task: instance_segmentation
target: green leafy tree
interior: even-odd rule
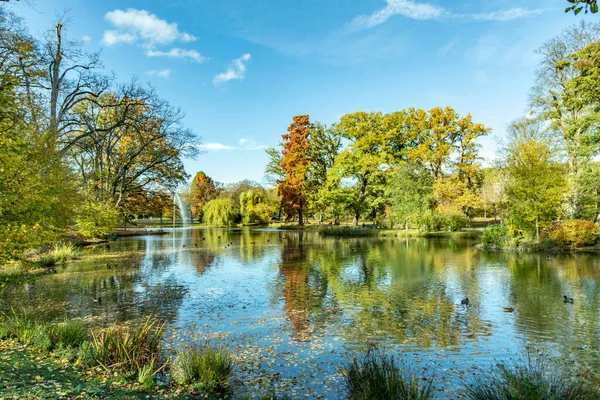
[[[205,206],[203,212],[203,222],[208,225],[217,226],[231,226],[235,220],[235,213],[232,201],[230,199],[222,198],[220,199],[215,199],[208,202]]]
[[[514,137],[507,152],[506,169],[509,177],[507,187],[507,200],[509,208],[509,222],[515,229],[534,235],[539,242],[541,226],[557,218],[560,214],[560,206],[564,195],[565,183],[562,166],[556,161],[550,145],[545,140],[528,137]]]
[[[242,216],[242,221],[247,224],[250,223],[260,223],[264,224],[269,222],[271,220],[273,212],[272,207],[267,204],[268,202],[266,191],[260,187],[256,189],[252,189],[242,193],[240,196],[240,208]]]
[[[392,210],[403,223],[408,230],[409,223],[414,223],[427,211],[435,208],[435,200],[433,188],[434,182],[433,177],[429,171],[421,165],[408,162],[403,162],[396,169],[393,177],[390,181],[390,185],[388,189],[388,195],[391,201],[392,206]]]

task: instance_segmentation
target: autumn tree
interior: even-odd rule
[[[308,175],[310,142],[309,144],[310,124],[308,115],[299,115],[293,117],[293,122],[289,125],[287,134],[282,135],[283,143],[282,158],[280,164],[281,168],[285,175],[284,179],[277,180],[278,192],[281,197],[282,210],[287,220],[292,220],[297,214],[300,227],[304,224],[304,211],[306,207],[306,188]]]
[[[205,204],[217,197],[218,193],[213,180],[201,171],[195,175],[190,188],[190,197],[192,217],[201,220],[202,218],[202,210]]]

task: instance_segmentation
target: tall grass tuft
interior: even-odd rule
[[[24,344],[33,346],[41,350],[51,351],[58,348],[63,349],[79,347],[88,337],[87,331],[83,324],[79,321],[67,321],[55,324],[48,324],[40,321],[29,314],[21,312],[14,311],[4,316],[0,325],[0,338],[13,338]]]
[[[194,387],[208,391],[222,393],[228,391],[228,381],[232,372],[233,364],[232,359],[228,351],[220,346],[211,346],[208,342],[203,345],[196,345],[182,349],[178,352],[171,368],[171,377],[177,384],[192,384]]]
[[[59,243],[54,245],[53,249],[50,253],[51,257],[52,257],[59,263],[63,264],[70,260],[75,258],[79,255],[79,251],[77,247],[69,242],[64,243]]]
[[[347,361],[342,370],[344,385],[348,393],[349,399],[356,400],[384,400],[388,399],[407,400],[425,400],[433,398],[433,379],[428,379],[422,383],[418,377],[408,369],[397,365],[394,357],[381,354],[377,349],[369,349],[365,354],[353,356]]]
[[[88,338],[88,331],[81,321],[74,320],[66,321],[50,325],[48,330],[50,338],[55,347],[70,348],[76,348],[82,345]]]
[[[473,400],[504,400],[508,399],[517,400],[542,399],[555,400],[591,400],[600,398],[600,393],[597,386],[592,384],[582,377],[570,377],[563,372],[540,357],[532,358],[529,353],[525,362],[518,362],[514,361],[510,364],[501,363],[494,366],[485,373],[476,378],[466,389],[466,398]]]
[[[156,370],[161,368],[157,366],[161,357],[161,347],[162,337],[165,327],[165,323],[160,323],[155,319],[148,317],[144,322],[135,327],[115,326],[96,332],[92,332],[92,339],[90,345],[85,354],[80,356],[85,364],[100,366],[106,370],[128,374],[138,374],[140,369],[145,366],[150,366]]]

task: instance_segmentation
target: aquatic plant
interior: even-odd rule
[[[333,227],[320,230],[320,234],[324,236],[347,237],[366,237],[377,236],[379,233],[379,231],[375,229],[367,229],[348,227]]]
[[[228,388],[228,380],[232,372],[233,364],[231,357],[228,351],[220,346],[212,346],[208,343],[201,345],[197,344],[189,347],[180,349],[176,356],[171,369],[171,377],[177,384],[191,384],[200,389],[212,392],[225,392]]]
[[[69,260],[75,258],[79,255],[79,251],[77,247],[69,242],[64,243],[59,243],[54,245],[53,249],[50,254],[57,262],[65,264]]]
[[[149,365],[138,366],[137,378],[138,382],[143,390],[148,390],[154,387],[154,381],[156,373],[153,365],[147,364]]]
[[[351,356],[342,368],[343,381],[350,400],[384,400],[388,399],[409,400],[426,400],[433,397],[433,379],[429,378],[422,381],[411,371],[404,366],[398,366],[393,356],[387,356],[383,354],[376,348],[371,348],[365,354]]]
[[[146,365],[159,369],[158,365],[161,358],[161,347],[162,337],[165,327],[165,323],[161,323],[156,319],[149,317],[142,323],[133,327],[117,325],[92,333],[92,339],[87,353],[81,357],[87,364],[100,366],[107,371],[112,371],[130,374],[138,373],[138,369]]]
[[[514,361],[508,364],[502,363],[496,364],[485,373],[476,377],[466,390],[466,397],[471,400],[524,400],[537,399],[560,400],[590,400],[600,398],[600,393],[597,386],[592,384],[582,377],[571,377],[562,370],[541,357],[531,357],[529,352],[525,361]]]

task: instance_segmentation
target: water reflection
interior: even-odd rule
[[[150,314],[161,317],[177,330],[180,340],[191,340],[183,329],[193,326],[230,336],[232,344],[248,343],[240,352],[246,358],[246,348],[268,351],[269,364],[261,364],[262,357],[252,368],[241,368],[244,380],[262,372],[281,372],[281,376],[296,379],[312,391],[336,398],[327,389],[335,390],[336,361],[344,350],[362,347],[371,342],[383,342],[390,351],[398,351],[441,369],[483,367],[499,357],[520,351],[528,344],[547,347],[559,357],[576,360],[594,368],[599,368],[599,305],[600,260],[594,255],[564,255],[548,258],[542,255],[482,252],[474,249],[471,242],[430,239],[346,239],[324,238],[315,233],[238,229],[176,229],[163,236],[128,238],[86,250],[87,257],[33,283],[8,288],[0,305],[4,310],[21,306],[49,319],[82,317],[100,325],[142,318]],[[575,304],[562,304],[562,294],[575,298]],[[463,296],[472,299],[469,307],[459,304]],[[456,385],[456,379],[449,376],[443,384]],[[502,307],[514,307],[515,313],[505,313]],[[246,361],[259,356],[248,353]],[[93,300],[102,296],[101,304]]]

